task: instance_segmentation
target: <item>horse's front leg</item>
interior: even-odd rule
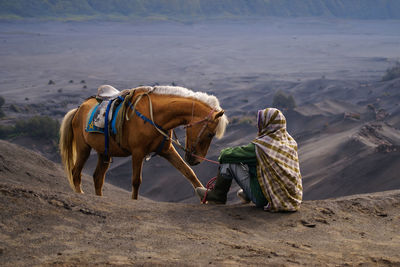
[[[142,178],[142,171],[143,161],[143,157],[139,157],[134,155],[136,154],[132,154],[132,199],[138,199],[138,195],[140,184],[141,186]]]
[[[203,187],[202,183],[199,181],[197,177],[193,171],[186,163],[181,157],[173,146],[171,145],[167,151],[163,151],[163,152],[159,154],[166,159],[176,168],[189,180],[194,188],[201,187]]]

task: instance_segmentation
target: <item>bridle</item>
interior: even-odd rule
[[[203,124],[203,125],[196,138],[195,143],[191,145],[190,150],[185,146],[183,146],[180,142],[172,128],[172,131],[175,138],[170,137],[172,136],[165,131],[161,126],[157,125],[154,121],[153,107],[150,95],[154,89],[153,87],[150,91],[139,95],[136,99],[134,103],[130,102],[129,107],[140,117],[146,121],[146,119],[150,121],[150,122],[161,135],[164,137],[163,145],[165,141],[170,141],[176,145],[180,148],[185,152],[197,158],[211,162],[216,164],[220,163],[197,155],[193,153],[193,147],[196,147],[200,141],[201,136],[207,128],[209,122],[213,122],[212,115],[215,111],[213,108],[208,115],[203,119],[199,121],[193,122],[194,118],[194,101],[192,107],[192,121],[182,127],[185,129],[192,127],[199,124]],[[144,96],[148,96],[150,119],[146,118],[145,116],[141,114],[136,110],[136,106],[138,103]],[[126,116],[126,120],[129,121],[130,117],[127,111]]]
[[[194,107],[195,105],[193,101],[192,108],[192,117],[191,122],[190,122],[182,127],[185,129],[186,129],[198,124],[203,124],[202,128],[201,129],[198,133],[195,143],[191,145],[191,148],[189,153],[193,154],[192,151],[193,151],[193,147],[196,147],[200,141],[200,139],[202,135],[207,128],[208,127],[208,123],[213,121],[212,119],[211,121],[212,115],[215,111],[215,109],[212,109],[208,115],[203,119],[199,121],[193,122],[194,118]]]

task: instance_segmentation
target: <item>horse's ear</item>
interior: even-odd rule
[[[222,115],[223,117],[223,115],[225,111],[223,110],[222,110],[218,112],[215,116],[214,120],[220,118]]]

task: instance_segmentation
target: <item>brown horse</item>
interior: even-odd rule
[[[154,87],[140,87],[124,91],[126,96],[122,107],[119,112],[117,122],[119,130],[116,137],[110,138],[107,156],[105,152],[105,142],[104,135],[100,133],[85,132],[88,115],[92,108],[99,102],[94,98],[90,98],[83,102],[78,108],[71,110],[65,115],[60,128],[60,151],[64,167],[70,184],[73,190],[79,193],[83,193],[81,186],[81,171],[90,154],[92,148],[96,150],[98,154],[97,166],[93,175],[96,195],[101,195],[106,172],[110,163],[110,157],[121,157],[132,156],[132,184],[133,188],[132,199],[138,199],[138,192],[142,179],[142,169],[143,159],[150,153],[157,151],[159,155],[165,158],[189,180],[194,188],[203,186],[193,171],[178,154],[173,145],[172,130],[181,125],[186,125],[185,158],[190,165],[195,165],[200,163],[208,150],[213,137],[221,138],[225,131],[228,121],[216,97],[199,92],[194,92],[185,88],[172,86],[158,86]],[[151,120],[154,124],[147,122],[138,116],[136,110]]]

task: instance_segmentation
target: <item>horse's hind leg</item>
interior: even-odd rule
[[[84,193],[83,192],[81,188],[81,173],[84,165],[88,158],[90,154],[91,148],[87,145],[86,144],[81,146],[77,146],[77,158],[74,166],[72,170],[73,180],[76,192],[80,193]]]
[[[103,154],[98,153],[98,158],[97,165],[95,171],[93,175],[95,189],[96,195],[102,196],[102,188],[104,183],[106,171],[108,170],[110,163],[110,157],[106,156]]]
[[[142,173],[143,157],[137,156],[133,156],[136,154],[132,154],[132,199],[138,199],[138,195],[140,184],[141,186],[142,178]]]

